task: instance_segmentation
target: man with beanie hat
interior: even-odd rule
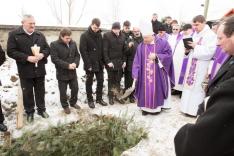
[[[112,92],[116,89],[119,93],[120,89],[120,82],[122,77],[123,69],[125,68],[126,64],[126,57],[124,53],[124,43],[125,39],[124,35],[120,31],[120,23],[115,21],[112,25],[112,30],[108,32],[105,33],[103,37],[103,48],[105,64],[106,64],[106,68],[108,76],[108,90],[109,104],[113,105],[114,103],[114,92]],[[116,97],[116,99],[119,103],[123,104],[125,102],[122,100],[118,100]]]
[[[119,29],[120,31],[121,27],[119,22],[114,22],[112,25],[112,29]]]

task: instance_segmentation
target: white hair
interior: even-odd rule
[[[22,21],[26,21],[25,20],[30,18],[34,18],[35,17],[29,14],[25,14],[24,16],[23,14]]]

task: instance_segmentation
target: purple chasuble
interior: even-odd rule
[[[155,38],[155,44],[147,44],[141,43],[138,47],[135,56],[133,64],[132,73],[133,78],[137,79],[135,94],[135,96],[137,99],[139,107],[144,107],[152,109],[156,109],[159,106],[163,106],[164,102],[168,95],[168,89],[168,78],[169,76],[171,87],[175,86],[174,85],[174,71],[172,59],[172,52],[170,46],[166,40],[156,37]],[[153,61],[149,59],[149,54],[155,52],[163,66],[164,67],[160,68],[158,63],[154,60]]]

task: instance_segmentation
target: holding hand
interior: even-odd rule
[[[125,68],[126,66],[126,62],[124,62],[122,66],[122,68]]]
[[[114,68],[114,66],[112,62],[111,62],[107,64],[109,68]]]
[[[150,53],[149,56],[150,61],[151,60],[155,60],[157,56],[156,55],[155,53]]]
[[[74,63],[71,64],[70,63],[68,68],[71,70],[75,70],[76,68],[76,64]]]
[[[188,55],[190,51],[190,49],[185,49],[185,55]]]
[[[28,61],[32,63],[36,63],[40,60],[35,56],[28,56],[27,58],[27,62]]]
[[[192,47],[194,49],[197,44],[197,43],[189,41],[188,40],[188,45]]]
[[[43,59],[44,55],[43,53],[40,53],[34,56],[39,60]]]
[[[129,42],[128,46],[129,46],[130,49],[134,44],[134,42]]]
[[[133,82],[132,86],[130,87],[134,89],[135,89],[136,85],[136,79],[134,79]]]

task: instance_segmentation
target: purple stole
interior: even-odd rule
[[[154,70],[156,73],[156,66],[154,62],[153,61],[152,59],[151,62],[148,58],[147,51],[147,45],[145,45],[144,54],[146,58],[145,61],[145,74],[144,72],[145,76],[145,85],[144,90],[145,88],[144,93],[145,95],[143,96],[147,97],[148,95],[148,98],[145,98],[145,106],[148,108],[154,107],[149,105],[152,103],[153,105],[155,100],[154,95],[152,99],[154,101],[150,102],[150,98],[151,94],[149,93],[152,93],[151,91],[151,87],[150,87],[146,86],[149,85],[151,82],[151,85],[149,86],[153,86],[153,92],[153,93],[156,92],[156,90],[155,86],[156,86]],[[155,53],[155,51],[156,47],[155,49],[156,44],[154,44],[153,47],[153,53]],[[151,52],[151,50],[148,51]],[[152,67],[153,69],[153,70],[151,69]],[[152,78],[153,75],[153,80]],[[155,84],[152,84],[153,83]]]
[[[197,64],[197,59],[196,58],[192,58],[192,60],[188,75],[186,82],[187,85],[189,86],[193,86],[195,81],[196,68]],[[197,43],[199,45],[201,45],[201,42],[203,38],[201,37]]]
[[[184,78],[187,67],[188,61],[188,56],[185,56],[183,60],[182,66],[179,78],[178,84],[182,85],[184,81]]]
[[[217,64],[222,65],[228,57],[229,55],[222,50],[219,46],[217,46],[215,54],[212,59],[213,59],[213,63],[210,75],[209,79],[210,78],[211,81],[213,79],[220,67],[221,66],[217,66],[219,65]]]
[[[184,56],[184,57],[181,70],[179,78],[178,84],[182,85],[183,84],[186,71],[188,62],[188,56]],[[194,32],[191,34],[191,38],[193,36]],[[182,34],[181,36],[183,36]]]

